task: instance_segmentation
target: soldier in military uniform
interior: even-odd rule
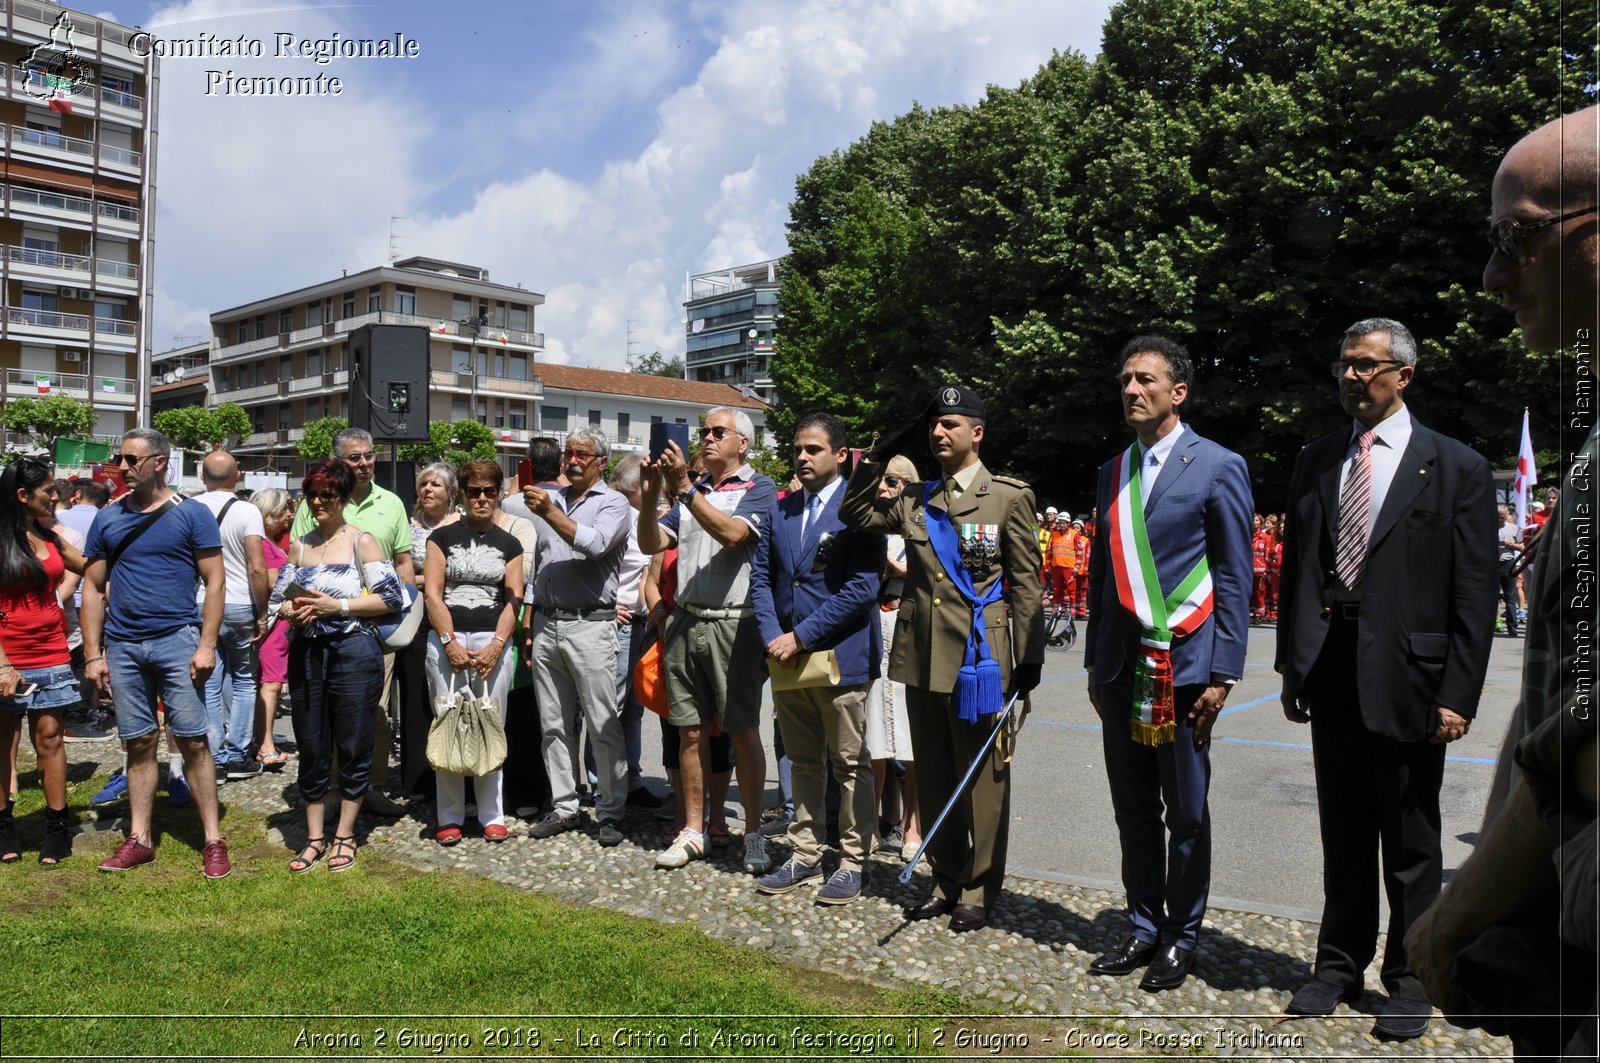
[[[876,493],[883,466],[913,429],[868,452],[850,477],[839,515],[851,527],[904,536],[908,571],[897,617],[888,677],[906,685],[919,803],[927,816],[937,815],[980,754],[987,761],[927,849],[935,886],[930,898],[907,914],[915,920],[951,915],[950,929],[961,932],[983,926],[1000,891],[1005,870],[1009,820],[1009,756],[998,746],[985,750],[1004,697],[1038,685],[1044,652],[1041,581],[1032,489],[1024,482],[990,473],[978,456],[985,429],[983,399],[968,388],[941,387],[925,413],[927,440],[944,473],[938,482],[910,485],[900,497],[877,503]]]

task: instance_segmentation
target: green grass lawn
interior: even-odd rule
[[[930,1054],[940,1022],[875,1016],[961,1014],[962,1002],[943,993],[891,990],[784,964],[763,953],[710,939],[691,928],[569,906],[463,873],[418,871],[366,849],[350,873],[289,875],[283,846],[267,842],[264,818],[230,808],[226,823],[235,871],[216,883],[201,876],[194,812],[157,811],[168,828],[156,863],[117,876],[97,872],[96,865],[118,839],[110,834],[78,837],[74,856],[54,870],[37,865],[35,851],[42,828],[38,790],[25,778],[17,809],[25,852],[21,864],[0,867],[0,952],[7,968],[0,989],[0,1056],[71,1055],[78,1058],[357,1057],[409,1055],[465,1058],[570,1055],[861,1058],[832,1037],[878,1038],[869,1055]],[[104,780],[99,777],[73,786],[75,807]]]

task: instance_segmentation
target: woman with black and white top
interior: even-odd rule
[[[431,629],[427,647],[427,669],[432,696],[443,697],[469,679],[497,703],[503,723],[514,657],[507,650],[524,590],[523,547],[517,537],[496,524],[503,473],[494,461],[470,461],[456,471],[465,507],[462,519],[437,529],[429,536],[424,571],[424,596]],[[460,842],[465,816],[464,776],[437,770],[438,843],[446,847]],[[502,805],[502,771],[498,768],[474,780],[478,818],[486,841],[501,842],[508,836]]]
[[[384,669],[381,649],[371,621],[401,609],[402,594],[397,574],[382,545],[344,520],[345,508],[355,488],[355,475],[343,461],[329,458],[313,464],[303,482],[304,497],[317,527],[293,544],[269,602],[269,612],[295,625],[288,665],[293,727],[299,750],[299,785],[305,802],[308,838],[306,847],[288,865],[295,874],[307,872],[327,853],[329,871],[345,871],[356,862],[355,822],[369,784],[374,729]],[[323,799],[331,785],[332,759],[336,749],[339,760],[340,812],[330,851],[325,835]]]

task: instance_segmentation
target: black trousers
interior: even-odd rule
[[[1504,610],[1504,619],[1508,634],[1514,636],[1518,634],[1516,614],[1516,577],[1513,573],[1516,560],[1501,562],[1500,573],[1500,584]]]
[[[1363,723],[1356,684],[1355,650],[1359,622],[1336,617],[1331,624],[1324,647],[1304,686],[1309,707],[1323,851],[1324,909],[1314,970],[1317,978],[1341,986],[1362,985],[1363,973],[1375,955],[1379,913],[1378,889],[1380,880],[1391,910],[1381,974],[1383,985],[1392,998],[1426,999],[1423,987],[1410,968],[1402,940],[1408,928],[1439,895],[1442,885],[1441,823],[1439,801],[1446,747],[1442,744],[1396,741],[1369,731]]]

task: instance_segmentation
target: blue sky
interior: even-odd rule
[[[203,33],[261,41],[265,57],[168,58],[162,62],[157,183],[155,349],[207,332],[208,313],[386,261],[393,214],[400,251],[486,266],[494,280],[545,294],[538,320],[551,361],[621,368],[630,318],[638,350],[681,354],[684,275],[780,255],[794,179],[819,156],[859,139],[874,120],[892,118],[912,107],[975,102],[988,84],[1016,85],[1058,49],[1097,50],[1107,0],[749,0],[726,2],[405,3],[301,6],[191,0],[177,4],[131,4],[95,12],[171,40],[194,40]],[[272,55],[278,32],[303,37],[414,37],[421,51],[417,59],[337,59],[325,65]],[[337,75],[342,95],[288,99],[206,94],[208,69],[245,77]]]

